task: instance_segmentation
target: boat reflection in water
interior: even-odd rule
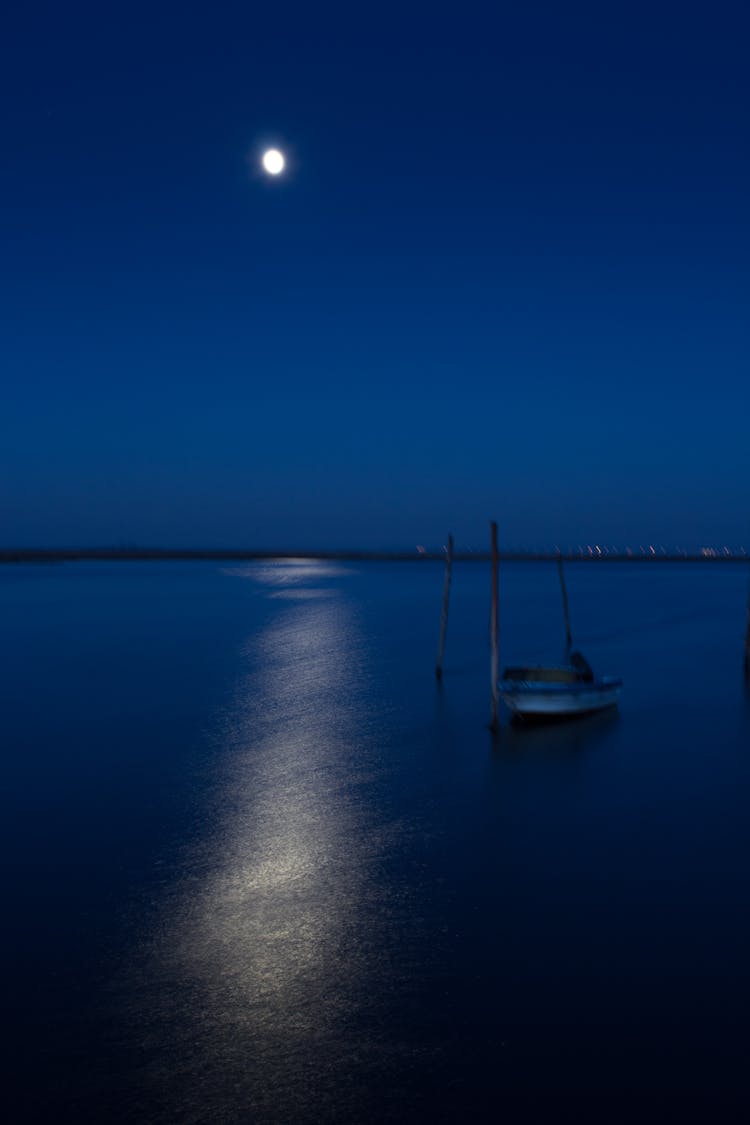
[[[615,707],[578,717],[577,721],[565,722],[513,722],[501,727],[494,739],[495,757],[513,764],[524,760],[541,764],[547,759],[552,762],[559,763],[590,753],[611,739],[621,721],[621,716]]]

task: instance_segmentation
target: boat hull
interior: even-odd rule
[[[524,719],[545,719],[581,716],[616,706],[621,692],[622,680],[612,677],[604,677],[597,680],[572,684],[554,683],[529,680],[502,680],[499,685],[500,696],[516,717]]]

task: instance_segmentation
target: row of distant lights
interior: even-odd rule
[[[597,557],[620,556],[632,557],[638,554],[643,556],[692,555],[697,552],[678,547],[670,548],[660,545],[641,546],[637,549],[629,547],[622,548],[596,545],[578,545],[575,549],[567,547],[564,551],[558,545],[552,548],[519,550],[519,553],[560,553],[569,554],[576,553],[581,556]],[[719,547],[704,546],[697,551],[701,556],[709,558],[722,557],[747,557],[747,551],[745,547],[734,549],[727,546]],[[417,544],[416,551],[421,554],[426,553],[427,547]],[[469,553],[476,552],[477,548],[470,547],[464,549]],[[447,546],[443,546],[443,551],[447,550]]]
[[[621,555],[632,556],[638,553],[645,556],[652,556],[673,554],[682,555],[692,554],[694,552],[678,547],[670,548],[660,545],[640,546],[637,551],[630,547],[622,548],[593,545],[586,546],[578,546],[577,550],[578,554],[583,555],[587,554],[591,557],[599,557],[611,555]],[[723,557],[746,556],[746,549],[742,547],[735,550],[727,546],[719,548],[713,547],[701,547],[699,553],[704,557]]]
[[[728,546],[720,547],[700,547],[698,552],[680,547],[668,547],[661,545],[641,545],[637,549],[629,547],[621,548],[614,546],[587,545],[583,546],[579,545],[574,551],[580,555],[592,557],[621,556],[632,557],[637,555],[653,557],[671,555],[691,555],[698,553],[704,557],[746,557],[747,552],[744,547],[733,549]],[[560,547],[555,547],[554,551],[559,551]],[[575,553],[569,549],[567,553]]]
[[[726,546],[722,548],[706,547],[701,548],[701,555],[705,557],[723,557],[746,556],[746,551],[744,547],[734,551]]]

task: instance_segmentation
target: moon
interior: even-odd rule
[[[272,148],[265,151],[262,157],[262,164],[265,171],[269,174],[275,176],[280,174],[285,169],[285,159],[283,154],[277,149]]]

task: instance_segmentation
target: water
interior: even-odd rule
[[[443,687],[433,681],[443,571],[432,563],[337,565],[302,562],[264,564],[82,564],[1,568],[4,965],[6,1116],[12,1121],[257,1122],[473,1120],[660,1120],[665,1115],[728,1120],[746,1108],[750,822],[750,707],[741,674],[747,573],[730,565],[571,565],[567,572],[574,637],[597,671],[624,677],[620,712],[544,729],[489,732],[488,572],[481,563],[456,565]],[[559,658],[564,630],[554,566],[510,563],[501,570],[502,662]]]

